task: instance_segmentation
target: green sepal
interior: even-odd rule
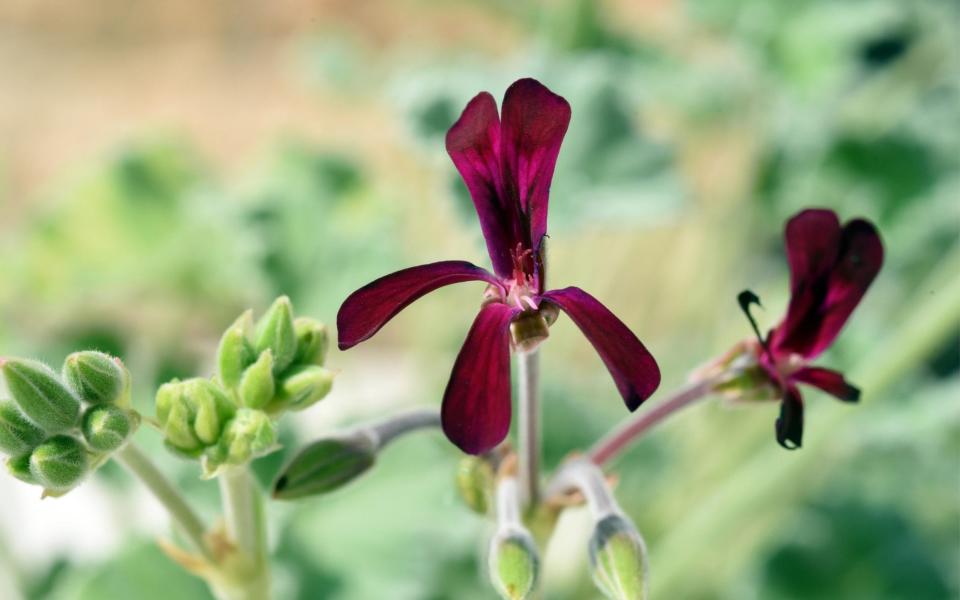
[[[289,371],[281,382],[276,400],[270,407],[271,412],[277,412],[281,410],[301,410],[305,409],[326,397],[332,388],[335,373],[323,367],[311,365],[295,367]]]
[[[15,403],[9,400],[0,400],[0,451],[10,456],[17,456],[23,454],[27,454],[45,438],[45,433],[25,416]]]
[[[646,570],[646,549],[642,539],[631,522],[621,515],[611,514],[600,520],[597,524],[589,544],[589,554],[594,582],[605,595],[612,600],[641,600],[647,597],[646,588],[647,583]]]
[[[247,408],[262,409],[266,407],[273,398],[276,390],[276,385],[274,377],[274,359],[272,350],[267,349],[262,352],[257,360],[244,371],[238,390],[238,395],[241,405]]]
[[[371,468],[375,462],[377,448],[373,438],[361,431],[354,433],[315,441],[304,448],[282,469],[273,487],[273,497],[282,500],[289,500],[328,493],[341,487],[357,478]]]
[[[30,452],[22,455],[16,456],[11,458],[6,461],[6,467],[9,473],[14,477],[28,484],[36,485],[39,483],[30,470]]]
[[[489,559],[490,578],[496,590],[505,600],[522,600],[530,596],[536,586],[539,575],[539,556],[531,536],[524,531],[518,529],[515,531],[499,535],[492,541]]]
[[[329,344],[329,333],[326,325],[314,319],[307,317],[299,317],[293,322],[297,341],[297,351],[294,363],[301,365],[315,365],[322,366],[325,361]]]
[[[71,354],[66,358],[62,370],[63,380],[81,400],[90,404],[111,404],[126,405],[130,402],[127,394],[129,386],[129,372],[119,359],[98,351],[83,351]]]
[[[495,476],[493,468],[489,461],[482,457],[469,455],[462,458],[458,465],[456,476],[456,485],[461,497],[468,508],[479,514],[486,514],[489,509],[495,483]]]
[[[68,387],[63,383],[55,372],[46,365],[37,361],[12,358],[0,361],[0,367],[5,377],[9,391],[14,400],[26,416],[48,434],[62,433],[78,425],[80,414],[80,401]]]
[[[140,419],[138,413],[112,405],[97,405],[89,408],[84,412],[81,428],[84,439],[91,449],[102,452],[111,452],[121,447],[129,438],[139,425]]]
[[[217,361],[218,375],[223,385],[229,389],[234,389],[239,385],[244,370],[257,359],[250,338],[253,328],[253,313],[250,309],[241,315],[225,332],[221,338],[217,353]]]
[[[80,441],[70,436],[64,435],[59,435],[45,441],[33,451],[30,457],[30,471],[39,484],[51,492],[64,492],[73,488],[80,482],[87,473],[89,465],[88,452]]]
[[[271,306],[257,323],[254,347],[256,353],[260,355],[268,349],[272,352],[273,360],[273,372],[277,374],[282,373],[293,361],[297,352],[297,339],[294,327],[292,306],[288,297],[280,296]]]

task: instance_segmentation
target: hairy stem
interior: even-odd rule
[[[212,555],[204,537],[206,529],[202,521],[171,482],[162,474],[149,458],[131,442],[115,453],[113,457],[144,484],[154,496],[167,510],[179,530],[205,558],[212,561]]]
[[[241,593],[229,594],[233,598],[241,598],[249,600],[264,600],[269,598],[270,577],[266,543],[266,536],[262,493],[247,466],[227,468],[219,477],[224,516],[227,533],[244,557],[244,570],[237,579]]]
[[[378,448],[382,448],[395,439],[410,432],[421,429],[435,427],[439,427],[441,423],[440,415],[437,409],[430,408],[428,409],[414,409],[382,420],[367,427],[376,437]]]
[[[609,515],[622,513],[599,465],[590,458],[577,458],[564,465],[547,488],[547,496],[549,497],[563,493],[567,488],[576,488],[581,492],[586,500],[588,507],[595,521],[599,521]]]
[[[610,432],[593,445],[587,454],[590,460],[597,465],[602,466],[614,458],[648,430],[672,414],[697,401],[707,396],[718,382],[718,378],[710,378],[701,380],[687,385],[674,392],[669,398],[659,403],[651,409],[637,415]]]
[[[519,417],[518,421],[519,433],[518,439],[519,453],[518,477],[521,488],[521,501],[528,506],[534,506],[539,498],[539,467],[541,446],[540,431],[539,381],[539,351],[535,349],[527,352],[517,351],[517,370],[519,394],[518,403]]]

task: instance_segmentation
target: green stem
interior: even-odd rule
[[[270,596],[270,584],[269,563],[267,553],[265,524],[262,492],[252,476],[248,466],[226,468],[219,477],[224,516],[228,536],[235,544],[243,559],[240,563],[240,572],[234,574],[234,581],[227,585],[223,595],[234,600],[267,600]]]
[[[202,521],[171,482],[160,472],[150,459],[131,442],[115,453],[113,457],[144,484],[154,496],[166,509],[181,532],[204,557],[212,561],[212,555],[205,539],[206,529]]]
[[[518,401],[518,424],[519,430],[518,439],[519,453],[518,476],[521,489],[521,500],[527,506],[535,506],[539,498],[539,468],[541,445],[540,437],[539,374],[538,349],[525,352],[521,351],[516,352],[519,396]]]

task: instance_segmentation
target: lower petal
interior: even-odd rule
[[[860,390],[845,380],[841,373],[829,369],[818,367],[808,367],[798,371],[792,375],[792,379],[816,387],[840,400],[848,402],[857,402],[860,397]]]
[[[802,444],[804,413],[804,407],[801,395],[797,387],[793,385],[788,385],[782,402],[780,415],[775,424],[777,442],[786,449],[793,450],[800,448]]]
[[[449,439],[462,450],[470,454],[480,454],[493,448],[503,440],[509,431],[511,417],[510,342],[509,326],[512,319],[519,311],[504,304],[495,303],[484,306],[476,317],[457,358],[444,395],[441,414],[443,430]]]

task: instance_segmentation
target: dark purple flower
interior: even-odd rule
[[[786,317],[764,339],[760,338],[754,349],[760,365],[782,397],[780,417],[776,420],[776,438],[784,448],[793,449],[801,447],[803,428],[803,403],[797,384],[801,383],[814,386],[844,401],[856,402],[861,392],[843,378],[842,373],[808,364],[830,346],[880,270],[883,260],[883,246],[875,227],[864,219],[854,219],[841,226],[836,213],[825,209],[803,210],[789,220],[785,229],[786,251],[791,273],[791,296]],[[749,304],[759,302],[750,291],[740,295],[741,305],[749,316]]]
[[[558,310],[565,311],[593,345],[613,377],[628,408],[634,410],[659,387],[660,373],[655,360],[632,332],[596,299],[577,287],[546,291],[543,246],[546,230],[549,189],[558,153],[570,119],[569,103],[533,79],[521,79],[510,86],[504,97],[501,117],[492,96],[484,91],[472,99],[446,136],[446,148],[474,200],[494,273],[464,261],[444,261],[405,269],[376,280],[347,297],[337,316],[339,348],[347,349],[373,336],[384,324],[410,303],[441,286],[472,280],[487,282],[484,300],[456,360],[443,400],[442,419],[444,432],[458,447],[473,455],[491,449],[507,436],[511,419],[510,347],[529,351],[545,338]]]

